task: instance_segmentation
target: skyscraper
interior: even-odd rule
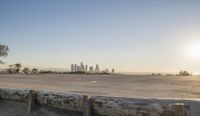
[[[89,72],[92,73],[93,71],[93,67],[91,65],[89,68]]]
[[[85,65],[85,72],[89,71],[88,70],[88,65]]]
[[[80,71],[84,71],[84,66],[82,62],[80,64]]]
[[[77,71],[81,71],[81,67],[79,66],[77,66]]]
[[[95,71],[97,73],[101,72],[100,71],[99,66],[100,65],[96,64]]]
[[[75,64],[74,68],[74,72],[78,71],[77,70],[77,64]]]
[[[71,64],[71,72],[75,72],[75,68],[74,64]]]

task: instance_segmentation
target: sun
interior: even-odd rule
[[[200,43],[194,43],[193,45],[192,43],[188,50],[188,52],[190,56],[192,59],[196,59],[200,60]]]

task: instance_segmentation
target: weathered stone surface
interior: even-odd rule
[[[80,112],[71,111],[58,109],[54,108],[38,106],[29,113],[28,114],[26,107],[27,109],[27,104],[23,102],[19,102],[7,100],[2,100],[0,103],[0,116],[82,116],[82,113]]]
[[[189,106],[184,104],[184,103],[188,103],[192,104],[194,102],[182,100],[175,100],[153,99],[139,99],[119,97],[118,97],[117,97],[95,96],[90,99],[87,99],[92,103],[91,108],[92,116],[189,116],[190,111],[190,107]],[[26,90],[4,89],[0,89],[0,98],[4,100],[8,100],[24,102],[27,104],[31,105],[30,103],[32,103],[36,102],[37,107],[55,108],[64,111],[73,111],[78,113],[79,114],[83,113],[83,100],[84,100],[82,95],[68,94],[65,93],[47,92],[34,91],[34,93],[35,99],[29,99],[33,101],[29,103],[29,102],[28,101],[28,97],[31,92],[31,90]],[[90,111],[90,107],[87,107],[87,110]],[[85,106],[86,105],[90,102],[85,102]],[[33,111],[29,109],[30,113]],[[196,116],[197,112],[196,114],[191,116]]]
[[[3,99],[12,100],[16,101],[27,102],[28,94],[29,94],[29,90],[24,90],[10,89],[0,89],[0,98]]]
[[[175,116],[175,113],[176,111],[174,107],[174,104],[164,103],[160,103],[160,101],[152,100],[135,99],[127,98],[109,97],[92,97],[92,114],[95,116]],[[184,110],[183,112],[190,110],[188,109],[182,109]],[[184,104],[183,107],[186,107]],[[184,116],[186,116],[185,114]]]
[[[37,92],[36,95],[36,101],[38,104],[52,107],[57,108],[70,110],[75,111],[82,111],[83,107],[83,96],[79,95],[69,94],[60,93],[48,92]]]

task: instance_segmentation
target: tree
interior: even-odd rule
[[[9,66],[8,70],[7,68],[6,71],[7,73],[11,74],[15,73],[19,74],[20,70],[20,68],[23,66],[19,63],[16,64],[10,65]]]
[[[191,74],[187,71],[180,71],[179,74],[181,76],[190,76]]]
[[[39,72],[40,71],[36,68],[33,68],[31,72],[35,74]]]
[[[20,71],[20,68],[23,66],[19,63],[15,64],[14,63],[15,71],[18,75]]]
[[[8,53],[9,49],[7,45],[4,45],[0,43],[0,57],[4,57],[8,56]],[[4,62],[0,60],[0,64],[3,64]]]
[[[15,73],[15,69],[14,69],[13,65],[9,65],[9,68],[7,69],[6,70],[7,73],[11,74]]]
[[[30,69],[28,67],[24,67],[23,71],[25,74],[29,74],[30,73]]]

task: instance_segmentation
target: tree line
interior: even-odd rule
[[[6,73],[13,74],[19,74],[21,71],[25,74],[32,74],[30,73],[35,74],[39,73],[39,70],[36,68],[31,69],[28,67],[21,67],[23,66],[19,63],[15,63],[17,64],[9,65],[9,67],[10,68],[6,69]]]

